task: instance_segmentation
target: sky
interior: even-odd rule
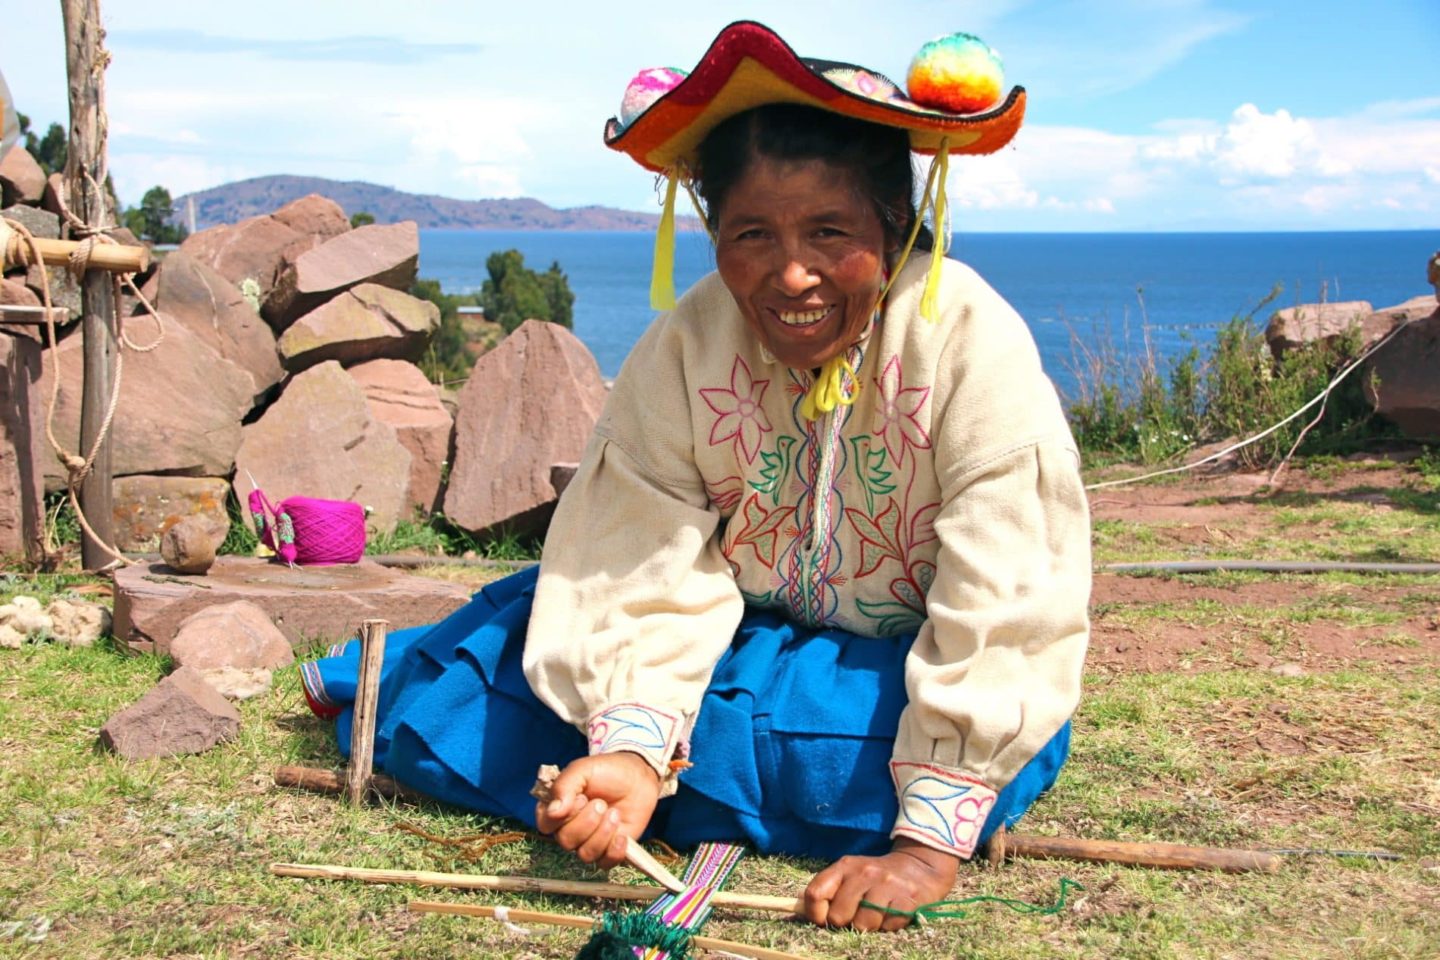
[[[902,81],[913,53],[935,36],[960,30],[978,35],[1003,55],[1007,82],[1028,89],[1026,126],[1004,152],[953,162],[949,192],[957,229],[977,231],[1108,231],[1436,229],[1440,219],[1440,0],[969,0],[846,0],[634,6],[581,0],[344,0],[100,0],[112,62],[106,75],[110,167],[123,205],[136,204],[147,188],[163,184],[174,196],[244,178],[283,173],[353,180],[466,199],[531,196],[558,208],[591,204],[656,211],[654,178],[602,144],[601,133],[632,75],[649,66],[692,67],[724,24],[740,18],[766,22],[803,55],[855,62]],[[39,130],[68,118],[63,31],[58,0],[0,0],[0,68],[19,107]]]

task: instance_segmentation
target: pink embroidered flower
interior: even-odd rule
[[[900,466],[904,461],[906,447],[929,449],[931,445],[930,438],[916,417],[928,398],[930,387],[903,387],[903,377],[898,356],[890,359],[878,380],[874,381],[880,393],[874,431],[883,441],[894,463]]]
[[[710,434],[710,445],[715,446],[732,439],[745,461],[753,463],[761,445],[764,435],[773,429],[762,405],[763,397],[770,380],[752,380],[750,369],[738,355],[732,368],[730,389],[716,388],[704,388],[699,391],[706,403],[717,415]]]

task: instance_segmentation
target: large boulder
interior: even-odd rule
[[[43,320],[44,314],[40,297],[28,288],[17,276],[16,280],[0,278],[0,312],[13,316],[16,311],[6,311],[6,307],[23,307],[32,319]],[[2,328],[4,333],[39,343],[47,342],[44,325],[8,324]],[[69,315],[65,310],[53,310],[53,316],[57,329],[64,324]]]
[[[1440,312],[1432,301],[1429,312],[1419,319],[1414,319],[1389,342],[1369,358],[1363,371],[1365,390],[1377,413],[1396,423],[1408,438],[1431,442],[1440,440]]]
[[[112,481],[113,529],[116,545],[123,551],[154,553],[160,549],[161,538],[167,530],[186,518],[201,518],[208,526],[219,528],[221,540],[229,525],[226,501],[230,486],[224,478],[138,475],[119,477]]]
[[[291,664],[295,658],[290,642],[261,607],[247,600],[235,600],[206,607],[186,617],[180,624],[169,646],[169,653],[177,665],[203,670],[230,667],[241,669],[273,669]]]
[[[302,370],[327,359],[347,364],[382,358],[409,360],[418,359],[439,323],[440,315],[436,305],[403,292],[371,283],[365,283],[345,291],[298,319],[279,337],[278,348],[286,370]]]
[[[1278,360],[1287,352],[1316,341],[1333,341],[1347,334],[1354,327],[1361,326],[1362,348],[1384,336],[1390,329],[1370,320],[1374,312],[1372,305],[1366,300],[1316,304],[1305,304],[1276,311],[1267,323],[1265,337],[1274,357]]]
[[[45,458],[43,394],[40,389],[42,354],[39,344],[27,338],[10,336],[0,331],[0,556],[40,558],[40,519],[43,513],[42,463]]]
[[[249,373],[254,380],[253,400],[260,401],[283,376],[273,332],[235,285],[207,264],[177,249],[166,256],[154,277],[153,306],[183,325],[220,355]]]
[[[362,387],[373,417],[394,427],[398,441],[411,453],[411,467],[405,502],[408,507],[430,513],[439,507],[443,472],[448,459],[453,422],[450,414],[441,403],[437,389],[415,365],[400,360],[380,359],[356,365],[346,371]]]
[[[243,290],[247,280],[255,284],[257,297],[262,299],[273,287],[287,248],[295,244],[312,243],[305,235],[268,215],[249,218],[233,225],[220,225],[192,234],[180,245],[179,250],[210,266],[222,276]]]
[[[46,183],[46,175],[38,163],[28,151],[16,144],[0,158],[0,206],[6,207],[19,203],[34,205],[39,204],[44,194]]]
[[[271,214],[273,219],[303,235],[313,237],[322,242],[347,232],[351,229],[349,220],[338,203],[319,194],[310,194],[285,205]]]
[[[607,394],[595,358],[569,330],[552,323],[531,319],[477,361],[460,395],[456,422],[454,462],[443,506],[448,520],[469,531],[487,531],[503,523],[526,529],[544,521],[558,496],[550,479],[553,464],[578,461],[603,407]]]
[[[279,398],[258,421],[245,427],[236,460],[236,494],[244,504],[254,483],[274,502],[293,495],[354,501],[370,509],[367,526],[388,533],[400,517],[410,516],[405,497],[410,475],[410,454],[397,440],[395,428],[373,417],[361,386],[334,361],[324,362],[291,378]]]
[[[58,239],[60,235],[60,222],[58,216],[40,208],[23,204],[17,204],[0,210],[0,217],[20,223],[36,238],[47,239]]]
[[[264,302],[261,313],[279,331],[338,293],[363,283],[373,283],[399,290],[407,290],[416,276],[419,250],[418,230],[413,220],[391,225],[366,225],[330,239],[296,257],[292,265],[285,269]]]
[[[250,410],[254,385],[252,376],[222,357],[177,321],[161,315],[158,322],[165,335],[157,347],[146,353],[125,349],[117,411],[112,424],[112,470],[114,476],[166,473],[207,478],[230,474],[241,438],[241,419]],[[54,362],[47,361],[39,395],[48,398],[57,366],[61,373],[60,391],[54,414],[54,431],[59,442],[72,452],[78,450],[83,364],[81,337],[68,337],[53,351]],[[128,336],[144,345],[157,335],[156,320],[146,317],[127,321]],[[46,489],[63,489],[65,479],[55,457],[44,458]]]

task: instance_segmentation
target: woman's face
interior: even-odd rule
[[[820,160],[792,162],[757,157],[727,194],[719,211],[716,248],[718,270],[750,327],[774,357],[792,368],[817,368],[855,343],[870,319],[882,289],[886,247],[884,232],[874,206],[863,197],[852,173]]]

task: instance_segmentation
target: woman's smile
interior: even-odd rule
[[[823,161],[786,162],[758,156],[727,195],[718,216],[717,265],[722,278],[755,335],[776,359],[796,369],[815,369],[856,342],[863,335],[880,297],[884,275],[885,235],[877,212],[861,193],[852,173]]]

